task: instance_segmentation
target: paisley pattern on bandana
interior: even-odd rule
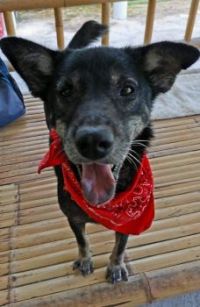
[[[64,187],[66,191],[70,193],[72,199],[95,221],[105,226],[110,229],[126,234],[132,234],[137,235],[144,231],[150,227],[154,217],[153,179],[151,168],[146,153],[142,158],[140,167],[139,167],[136,175],[131,184],[126,191],[118,193],[111,201],[105,204],[93,206],[86,201],[83,196],[80,184],[77,179],[71,167],[67,157],[62,148],[62,143],[56,131],[52,129],[50,135],[52,142],[49,150],[42,160],[39,165],[38,172],[47,167],[59,165],[61,166],[64,179]]]

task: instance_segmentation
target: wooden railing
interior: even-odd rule
[[[16,35],[14,27],[13,17],[11,12],[14,11],[24,10],[43,9],[48,9],[52,8],[54,10],[55,24],[56,31],[57,37],[57,44],[60,49],[64,48],[65,45],[64,40],[64,30],[63,23],[62,8],[69,7],[84,5],[97,4],[101,4],[102,16],[102,23],[109,26],[110,16],[110,7],[112,2],[123,1],[127,0],[37,0],[33,1],[21,0],[11,0],[3,1],[5,0],[0,0],[0,12],[3,12],[5,21],[6,28],[8,35]],[[109,34],[106,34],[102,40],[102,44],[107,45],[109,44]]]
[[[64,30],[63,21],[62,8],[84,5],[95,4],[100,4],[102,13],[102,23],[109,26],[110,18],[110,8],[112,2],[123,1],[127,0],[30,0],[0,0],[0,12],[3,12],[4,16],[7,33],[9,35],[16,35],[15,30],[12,13],[12,11],[26,10],[41,9],[45,9],[50,8],[54,10],[55,24],[56,31],[57,37],[57,44],[60,49],[64,48],[65,44],[64,39]],[[150,43],[152,37],[156,6],[157,2],[156,0],[148,0],[146,23],[144,39],[144,44]],[[191,40],[194,24],[198,9],[199,2],[200,0],[192,0],[191,3],[184,39],[187,41]],[[106,34],[102,40],[102,45],[109,45],[109,34]]]

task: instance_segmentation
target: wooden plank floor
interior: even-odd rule
[[[154,123],[156,134],[150,150],[150,155],[155,177],[156,219],[151,229],[137,237],[130,237],[126,257],[130,274],[129,282],[124,282],[113,286],[105,282],[105,269],[114,241],[114,233],[98,225],[88,225],[88,231],[92,249],[95,268],[94,274],[85,278],[72,271],[72,263],[78,253],[75,240],[65,218],[59,209],[57,204],[55,180],[52,170],[45,170],[41,175],[37,175],[37,165],[47,148],[48,136],[44,120],[42,104],[39,100],[26,96],[27,114],[7,128],[0,130],[0,277],[0,305],[21,306],[82,306],[136,306],[143,303],[199,289],[200,271],[200,165],[200,115],[176,119],[158,121]]]

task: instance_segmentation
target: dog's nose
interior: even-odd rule
[[[114,136],[112,132],[109,128],[100,126],[98,127],[82,127],[78,129],[75,136],[75,140],[76,146],[80,154],[86,158],[93,160],[104,158],[111,150],[113,146],[114,138]]]

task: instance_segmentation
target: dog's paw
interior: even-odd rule
[[[117,283],[118,282],[124,281],[128,281],[128,274],[129,276],[125,263],[119,264],[117,265],[110,263],[107,268],[106,277],[107,281],[112,283],[113,284]]]
[[[86,257],[88,258],[81,258],[77,260],[73,263],[73,270],[79,270],[83,276],[85,276],[93,273],[94,269],[93,268],[93,263],[90,257]]]

